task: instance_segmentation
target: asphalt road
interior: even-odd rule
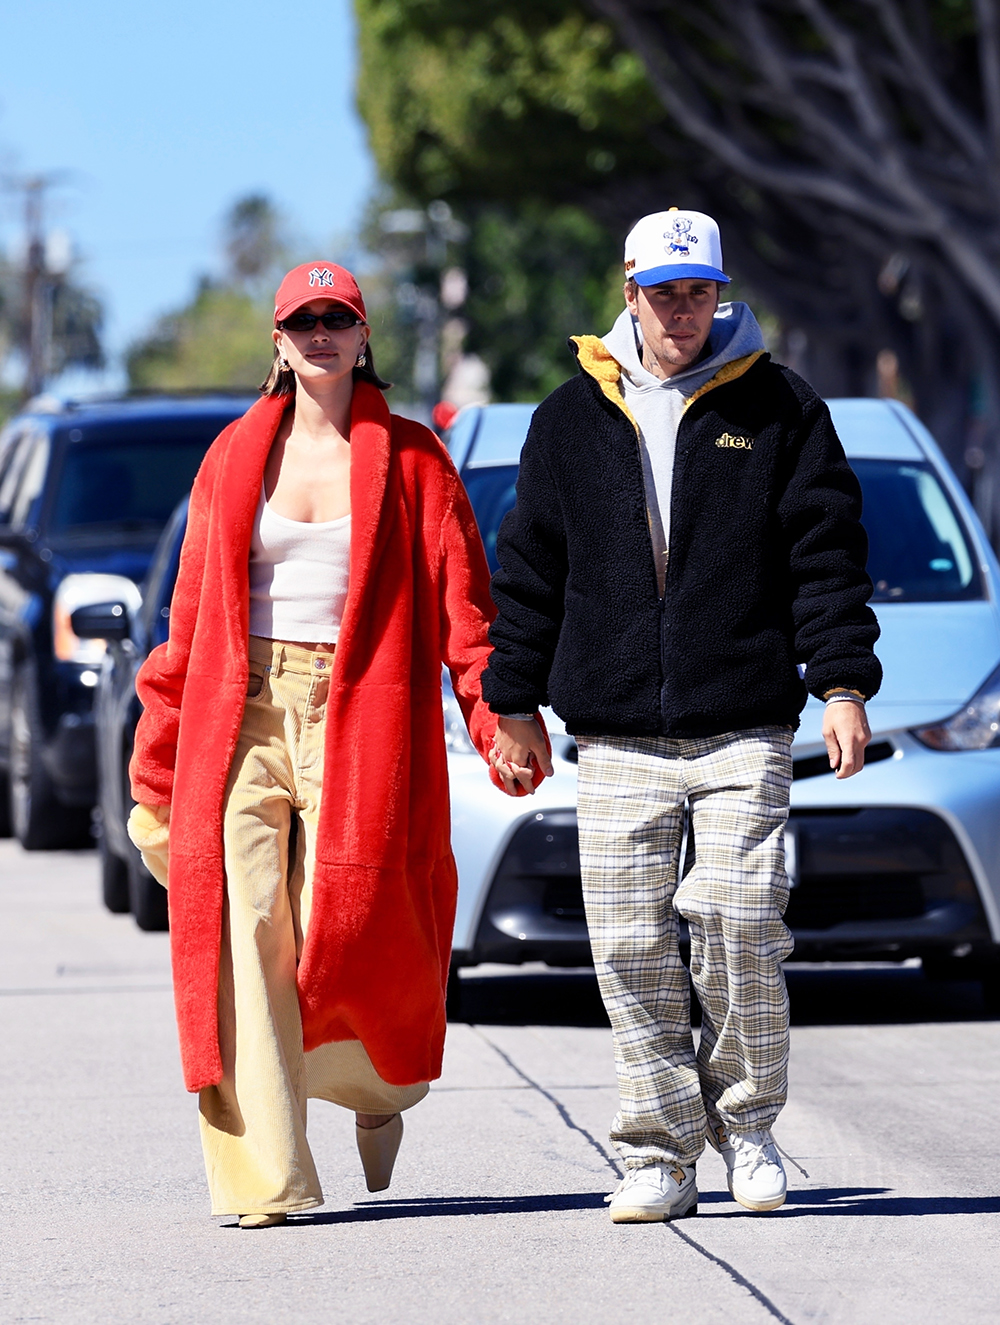
[[[795,1322],[995,1322],[1000,1314],[1000,1026],[983,1018],[976,986],[926,984],[920,970],[793,971],[793,1094],[775,1132],[793,1160],[789,1202],[773,1215],[751,1216],[729,1201],[721,1160],[710,1152],[699,1166],[700,1216],[674,1225],[612,1226],[602,1200],[617,1178],[605,1139],[614,1101],[610,1038],[588,973],[469,971],[463,986],[462,1021],[451,1026],[444,1077],[411,1114],[392,1189],[374,1198],[364,1190],[349,1114],[317,1102],[309,1123],[328,1205],[277,1229],[250,1232],[208,1215],[193,1099],[182,1090],[174,1035],[166,935],[145,935],[100,908],[94,854],[26,855],[7,841],[0,844],[0,1139],[0,1320],[14,1322],[271,1324],[336,1320],[358,1325],[455,1325],[532,1321],[611,1325]]]

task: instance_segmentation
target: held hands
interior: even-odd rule
[[[846,779],[862,769],[864,765],[864,751],[872,736],[863,705],[850,702],[829,703],[824,714],[823,735],[829,757],[831,768],[835,770],[837,779]]]
[[[533,794],[535,789],[533,780],[537,768],[546,777],[551,776],[554,770],[542,731],[535,720],[523,720],[500,717],[494,741],[489,753],[489,762],[503,783],[503,790],[510,796]]]

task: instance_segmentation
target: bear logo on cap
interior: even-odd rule
[[[693,223],[690,218],[682,216],[675,216],[672,221],[673,234],[664,231],[664,238],[671,240],[669,246],[665,246],[665,251],[670,254],[679,254],[686,257],[691,255],[689,244],[698,244],[698,236],[691,233]]]
[[[314,285],[333,288],[335,284],[334,273],[325,267],[321,270],[318,268],[313,268],[309,274],[309,285],[311,289]]]

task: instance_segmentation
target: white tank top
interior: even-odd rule
[[[329,644],[337,642],[348,589],[351,519],[349,514],[335,521],[312,523],[295,521],[274,512],[269,505],[262,485],[252,536],[249,566],[250,596],[250,635],[266,638]]]

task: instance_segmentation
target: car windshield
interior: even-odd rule
[[[869,537],[868,569],[874,585],[873,602],[937,602],[981,598],[983,591],[975,557],[960,516],[928,463],[859,459],[851,462],[865,493],[863,521]],[[484,541],[491,572],[497,570],[496,543],[500,522],[515,500],[516,465],[469,467],[462,473]]]
[[[873,602],[937,602],[981,598],[983,590],[974,552],[957,511],[929,464],[924,463],[860,459],[851,461],[864,493],[863,521],[869,537],[868,571],[874,584]]]
[[[228,420],[211,416],[199,418],[133,422],[70,430],[47,522],[51,535],[79,533],[98,528],[158,534],[191,484],[206,450]]]

